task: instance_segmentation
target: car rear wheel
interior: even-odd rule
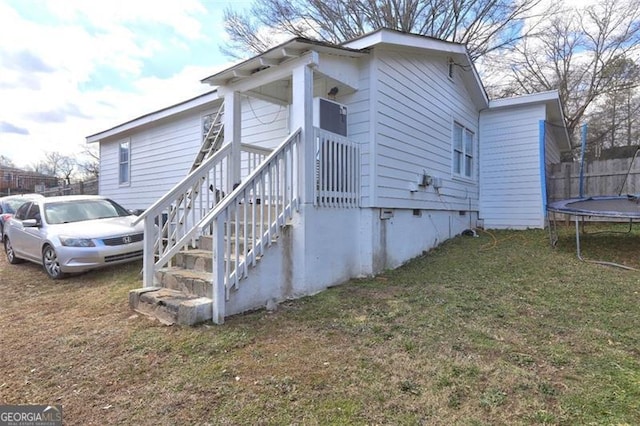
[[[45,270],[49,277],[55,280],[63,278],[64,274],[61,270],[57,255],[53,247],[47,244],[43,249],[42,256],[42,260],[43,266]]]
[[[4,240],[4,246],[7,259],[10,264],[17,264],[22,262],[23,260],[17,257],[16,256],[14,250],[8,237],[7,236]]]

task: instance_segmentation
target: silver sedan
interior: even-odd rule
[[[67,273],[83,272],[92,269],[132,261],[143,257],[143,224],[132,225],[135,216],[116,203],[104,197],[96,196],[62,196],[30,201],[21,206],[7,224],[4,237],[4,247],[9,263],[16,264],[26,260],[43,265],[45,271],[52,279],[60,279]]]

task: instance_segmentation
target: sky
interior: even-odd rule
[[[212,89],[200,80],[232,65],[232,60],[221,53],[220,48],[226,40],[223,23],[223,12],[226,7],[249,8],[251,0],[0,0],[0,154],[11,159],[17,167],[27,167],[43,160],[45,152],[58,152],[65,155],[78,156],[86,145],[86,137],[143,115],[189,99]],[[566,0],[564,4],[572,4],[577,0]]]
[[[17,167],[27,167],[42,160],[45,152],[56,152],[77,157],[86,144],[86,137],[150,112],[178,103],[213,89],[199,80],[231,65],[231,59],[223,55],[219,48],[225,41],[223,13],[226,6],[248,7],[251,1],[181,0],[0,0],[0,154],[11,159]]]

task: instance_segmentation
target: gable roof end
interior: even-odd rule
[[[489,104],[489,109],[492,110],[504,109],[518,106],[538,104],[545,104],[547,113],[547,121],[553,125],[557,129],[554,133],[558,136],[558,145],[561,151],[567,151],[571,150],[571,145],[569,135],[566,127],[566,123],[558,90],[549,91],[491,100]]]
[[[342,44],[342,46],[353,49],[371,49],[378,45],[394,46],[421,49],[425,51],[449,55],[457,64],[461,65],[463,80],[476,106],[481,110],[489,106],[489,99],[474,64],[471,59],[465,46],[459,43],[451,42],[427,36],[403,32],[386,28],[382,28]]]

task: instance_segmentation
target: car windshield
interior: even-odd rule
[[[78,200],[47,203],[44,208],[47,223],[52,224],[58,224],[116,217],[128,216],[131,214],[122,207],[114,202],[106,199],[97,199],[95,200]]]

